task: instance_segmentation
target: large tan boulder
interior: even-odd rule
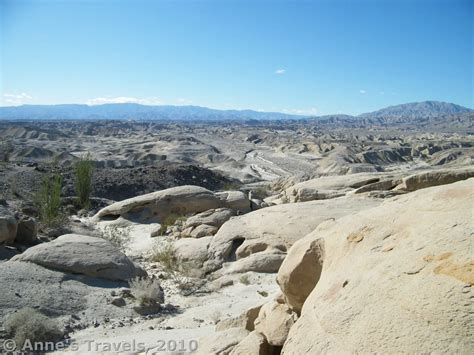
[[[211,209],[224,208],[228,208],[242,212],[248,212],[250,209],[250,202],[244,194],[238,191],[231,191],[223,193],[214,193],[202,187],[189,185],[185,185],[155,192],[139,196],[114,203],[102,209],[94,217],[95,222],[104,219],[116,218],[120,216],[137,222],[160,221],[164,221],[170,214],[181,215],[204,212]],[[244,207],[248,205],[248,209]]]
[[[457,183],[424,189],[388,200],[379,207],[341,218],[330,226],[326,224],[313,231],[313,237],[324,239],[324,251],[323,270],[319,281],[303,305],[301,316],[291,329],[283,349],[283,354],[328,353],[467,353],[474,348],[474,320],[472,312],[474,273],[472,234],[473,228],[474,178]]]
[[[81,274],[111,280],[128,280],[138,276],[145,276],[144,271],[134,265],[130,259],[109,242],[104,239],[81,235],[73,234],[68,234],[59,237],[53,241],[48,243],[43,243],[28,249],[23,253],[18,255],[10,260],[13,261],[30,262],[51,269],[68,273]]]
[[[419,173],[408,176],[402,179],[402,182],[394,188],[397,190],[414,191],[424,188],[448,184],[474,177],[474,167],[468,167],[470,168],[456,169],[447,169],[424,172]]]
[[[255,321],[255,330],[263,335],[269,344],[273,346],[282,346],[284,343],[292,326],[296,323],[297,315],[284,303],[280,303],[275,300],[272,300],[262,306],[258,317]]]
[[[230,355],[270,355],[271,353],[270,347],[266,340],[264,336],[256,331],[252,331],[242,340],[234,347],[230,353]]]
[[[240,328],[231,328],[226,330],[213,333],[199,339],[199,346],[197,354],[202,355],[225,355],[230,353],[234,347],[246,337],[250,333],[246,329]]]
[[[241,216],[232,217],[229,221],[225,222],[213,238],[209,247],[209,263],[215,268],[220,267],[224,262],[244,259],[255,253],[265,252],[278,253],[285,252],[299,239],[311,232],[322,222],[327,219],[336,218],[355,213],[364,209],[379,205],[381,200],[368,198],[360,196],[352,196],[328,200],[278,205],[251,212]],[[279,265],[271,272],[277,272]]]
[[[1,206],[0,207],[0,244],[10,244],[14,242],[17,232],[17,222],[13,214],[7,209]]]
[[[293,245],[289,251],[278,272],[277,281],[284,295],[285,301],[291,309],[299,314],[306,299],[313,289],[320,278],[324,256],[324,244],[323,240],[314,238],[312,234],[309,235],[298,241]]]
[[[254,331],[254,323],[261,309],[262,305],[258,305],[247,310],[238,316],[230,318],[225,319],[219,322],[216,327],[216,331],[221,331],[232,328],[238,327],[243,328],[249,331]]]

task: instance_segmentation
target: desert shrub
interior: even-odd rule
[[[40,221],[44,224],[49,225],[54,224],[58,220],[60,216],[61,199],[61,193],[62,179],[61,175],[55,173],[53,174],[47,174],[43,179],[41,184],[40,189],[37,194],[36,200],[39,208],[40,217]]]
[[[161,222],[160,226],[159,235],[165,235],[169,227],[172,226],[178,222],[182,222],[186,220],[186,217],[175,214],[170,214]]]
[[[227,182],[229,183],[225,183],[222,187],[222,190],[227,191],[238,190],[240,187],[240,185],[234,182]]]
[[[250,284],[249,277],[248,275],[242,275],[239,280],[239,282],[245,285],[249,285]]]
[[[80,207],[85,208],[89,207],[90,201],[90,197],[92,190],[92,180],[93,164],[90,153],[87,153],[80,158],[74,165],[75,181],[75,187],[79,205]]]
[[[175,249],[173,245],[169,242],[164,242],[166,243],[161,243],[153,248],[151,259],[152,261],[160,263],[163,267],[165,271],[172,273],[173,272],[177,272],[179,269],[178,262]]]
[[[269,196],[270,195],[270,191],[267,186],[262,186],[252,190],[252,198],[254,198],[262,200]]]
[[[23,308],[18,311],[10,315],[6,320],[4,324],[4,328],[8,335],[10,337],[16,342],[17,348],[21,348],[28,339],[31,343],[54,342],[58,341],[62,338],[63,334],[54,320],[32,308]]]
[[[146,278],[138,277],[130,281],[130,286],[132,294],[138,302],[142,306],[155,304],[164,302],[164,293],[159,282],[156,278]]]
[[[108,241],[115,246],[121,250],[124,251],[128,249],[128,245],[130,242],[130,232],[129,228],[121,228],[116,225],[107,225],[100,231],[99,237]]]

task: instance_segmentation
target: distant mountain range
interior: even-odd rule
[[[109,104],[92,106],[76,104],[50,105],[28,105],[5,107],[0,107],[0,119],[7,120],[62,120],[89,120],[106,119],[129,120],[161,120],[184,121],[225,121],[236,120],[240,121],[253,120],[292,120],[310,117],[274,112],[265,112],[249,110],[220,110],[197,106],[150,106],[131,103]],[[333,115],[314,117],[322,119],[341,118],[348,120],[360,118],[364,119],[409,118],[427,118],[448,115],[474,112],[474,110],[451,103],[432,101],[426,101],[392,106],[373,112],[357,116],[343,115]]]
[[[474,110],[458,105],[450,103],[435,101],[426,101],[420,102],[410,103],[387,107],[370,113],[366,113],[358,116],[365,118],[417,118],[424,117],[422,118],[435,117],[441,115],[448,115],[465,113],[474,111]]]

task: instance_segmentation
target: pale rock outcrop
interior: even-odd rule
[[[297,315],[284,303],[280,303],[274,300],[263,305],[255,322],[255,330],[263,335],[269,344],[273,346],[282,346],[286,339],[291,328],[295,323],[297,319]]]
[[[341,218],[330,226],[326,224],[319,227],[312,233],[313,239],[323,239],[325,253],[322,273],[319,281],[303,305],[301,316],[291,329],[283,349],[283,354],[326,353],[432,353],[465,353],[474,348],[474,319],[472,313],[473,286],[474,282],[472,243],[474,192],[474,178],[452,184],[424,189],[388,200],[379,207]]]
[[[28,249],[23,253],[12,258],[11,261],[15,261],[30,262],[51,269],[69,273],[79,274],[111,280],[128,280],[137,276],[144,276],[145,272],[139,268],[125,255],[109,242],[103,239],[94,237],[72,234],[68,234],[59,237],[52,242],[40,244]]]
[[[143,195],[117,202],[100,210],[93,218],[97,221],[107,218],[115,218],[121,216],[125,218],[139,222],[158,221],[164,221],[169,214],[183,215],[191,213],[200,213],[211,209],[224,208],[229,208],[243,213],[250,211],[250,202],[244,193],[237,191],[231,191],[219,193],[214,193],[202,187],[189,185],[186,185],[167,189]]]
[[[212,209],[195,215],[188,218],[185,224],[185,228],[190,227],[196,227],[200,225],[204,224],[212,226],[219,228],[236,213],[232,209],[226,208],[220,208],[218,209]]]
[[[176,240],[173,244],[176,256],[180,264],[187,268],[196,273],[200,272],[203,264],[207,258],[207,252],[212,236],[197,239],[193,238],[184,238]]]
[[[6,244],[8,245],[14,243],[17,232],[17,221],[14,216],[12,212],[10,212],[7,208],[0,206],[0,244]]]
[[[424,172],[419,173],[408,176],[402,179],[402,181],[399,185],[395,187],[395,190],[415,191],[424,188],[448,184],[474,177],[474,167],[468,167],[470,168],[458,169],[447,169]]]
[[[273,254],[285,252],[299,239],[311,232],[323,221],[332,218],[336,218],[357,212],[361,210],[379,205],[381,200],[367,198],[359,196],[354,196],[349,198],[343,197],[329,200],[277,205],[251,212],[242,216],[233,217],[222,226],[213,238],[209,247],[209,266],[217,270],[225,261],[231,261],[248,258],[252,254],[268,251]],[[279,269],[277,265],[276,270],[268,272],[275,272]]]
[[[195,238],[200,238],[208,236],[212,236],[217,233],[218,229],[217,227],[205,224],[203,224],[194,228],[190,233],[190,237]]]
[[[249,331],[254,331],[254,323],[258,316],[262,305],[258,305],[247,310],[238,316],[222,320],[217,324],[216,329],[217,331],[221,331],[232,328],[238,327],[243,328]]]
[[[227,274],[238,273],[243,273],[251,271],[255,272],[264,273],[276,273],[285,258],[286,254],[282,252],[278,251],[272,252],[266,251],[252,254],[245,258],[238,260],[234,262],[225,264],[225,265],[222,271]]]
[[[239,212],[240,213],[248,213],[251,209],[251,203],[246,194],[240,191],[227,191],[223,192],[219,192],[215,194],[222,202],[222,207],[226,207]]]
[[[245,338],[250,332],[243,328],[230,328],[223,331],[213,333],[207,336],[203,337],[199,339],[199,346],[197,354],[202,355],[222,355],[229,354],[235,346]]]
[[[334,176],[326,176],[313,179],[298,183],[286,189],[280,196],[284,200],[288,202],[302,202],[316,200],[330,199],[345,195],[349,191],[371,183],[378,182],[383,175],[376,174],[359,173],[361,174],[353,174]]]
[[[266,340],[264,336],[256,331],[252,331],[241,341],[234,347],[230,353],[230,355],[270,355],[271,353],[270,347]]]
[[[284,295],[285,301],[293,311],[299,314],[306,299],[313,289],[320,278],[324,256],[324,242],[320,239],[316,239],[310,234],[295,243],[290,249],[278,272],[277,281]]]

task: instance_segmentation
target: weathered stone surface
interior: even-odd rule
[[[199,239],[189,238],[184,238],[176,240],[173,244],[176,256],[181,264],[185,267],[195,271],[204,271],[200,269],[207,258],[207,251],[212,237],[204,237]]]
[[[286,304],[278,302],[274,300],[263,305],[255,322],[255,330],[263,335],[269,344],[275,346],[282,346],[284,343],[292,326],[296,323],[297,316]]]
[[[278,272],[277,281],[285,297],[285,301],[291,309],[299,314],[306,299],[313,289],[320,278],[324,256],[324,243],[321,239],[316,239],[310,234],[295,243],[291,248],[288,253]]]
[[[460,169],[453,169],[437,170],[419,173],[411,175],[402,179],[402,181],[399,185],[395,187],[396,190],[400,190],[413,191],[429,187],[442,185],[454,183],[454,182],[468,179],[469,178],[474,177],[474,170],[473,166],[468,168]]]
[[[163,221],[171,214],[182,215],[190,213],[198,213],[213,209],[222,208],[222,207],[245,212],[250,210],[250,202],[243,193],[236,191],[231,191],[223,193],[214,193],[204,188],[190,185],[186,185],[167,189],[143,195],[117,202],[100,210],[93,218],[97,221],[106,218],[114,218],[120,216],[137,222],[156,221]],[[248,205],[247,209],[243,208]]]
[[[214,267],[218,268],[223,262],[247,258],[252,254],[264,251],[286,251],[299,239],[311,232],[323,221],[332,218],[336,218],[368,208],[379,205],[382,201],[358,196],[351,196],[328,200],[278,205],[251,212],[242,216],[234,217],[224,223],[212,240],[209,249],[209,259]]]
[[[270,355],[271,353],[270,347],[263,335],[256,331],[252,331],[240,342],[236,345],[230,353],[230,355]]]
[[[12,212],[11,212],[6,208],[0,205],[0,244],[6,244],[8,245],[13,243],[15,239],[17,232],[17,222]]]
[[[242,328],[231,328],[226,330],[214,333],[200,339],[199,338],[199,343],[198,354],[203,355],[220,355],[229,354],[236,345],[246,337],[249,333],[248,331]]]
[[[51,270],[35,264],[11,261],[0,263],[0,284],[2,288],[0,295],[0,324],[2,324],[5,317],[17,310],[27,307],[35,308],[50,316],[63,316],[80,315],[83,321],[98,319],[105,317],[129,317],[132,310],[115,306],[107,302],[111,289],[118,288],[123,282],[112,281],[90,277],[83,275],[66,274],[62,272]]]
[[[474,324],[472,316],[472,307],[474,276],[473,270],[472,243],[474,192],[474,178],[452,184],[424,189],[388,200],[379,207],[341,218],[335,223],[318,227],[313,233],[313,237],[324,240],[325,254],[322,273],[319,281],[303,305],[301,316],[291,329],[283,350],[283,354],[326,353],[417,353],[421,352],[462,353],[474,347]]]
[[[245,258],[237,260],[236,262],[230,263],[226,265],[227,267],[223,269],[224,273],[243,273],[251,271],[262,273],[276,273],[280,267],[282,263],[285,258],[286,254],[281,252],[259,252],[251,255]]]
[[[205,224],[201,224],[193,229],[190,233],[190,237],[195,238],[200,238],[208,236],[213,236],[218,231],[218,227],[212,226]]]
[[[254,331],[254,323],[258,315],[262,305],[258,305],[260,306],[253,307],[244,312],[236,317],[225,319],[219,322],[216,327],[216,331],[222,331],[227,329],[232,328],[238,327],[243,328],[249,331]]]
[[[203,224],[214,226],[219,228],[236,213],[232,209],[226,208],[220,208],[218,209],[214,209],[203,212],[195,215],[188,218],[185,224],[185,227],[196,227]]]
[[[227,191],[223,192],[215,193],[219,198],[223,202],[222,207],[226,207],[231,209],[240,213],[248,213],[251,209],[251,204],[249,199],[247,195],[240,191]]]
[[[287,202],[302,202],[316,200],[330,199],[345,195],[347,192],[365,185],[379,181],[382,175],[378,174],[372,174],[363,173],[359,174],[353,174],[334,176],[325,176],[301,182],[294,185],[288,188],[282,193],[280,197]]]
[[[109,242],[103,239],[87,236],[72,234],[68,234],[62,236],[51,242],[42,244],[29,248],[23,253],[14,257],[13,261],[31,262],[47,268],[70,273],[80,274],[112,280],[127,280],[135,277],[144,275],[143,270],[137,268],[130,259]]]

